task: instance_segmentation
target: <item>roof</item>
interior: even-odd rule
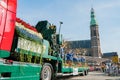
[[[78,40],[74,41],[68,41],[70,44],[71,48],[91,48],[91,40]]]
[[[84,56],[87,62],[95,62],[100,63],[105,61],[109,61],[109,59],[105,58],[94,57],[88,56]]]
[[[117,52],[106,52],[108,53],[103,53],[103,57],[107,57],[118,56]]]
[[[92,28],[94,25],[98,25],[96,20],[95,17],[94,10],[95,9],[91,8],[91,19],[90,24]]]

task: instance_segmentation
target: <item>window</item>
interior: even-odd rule
[[[93,35],[96,36],[96,30],[94,30]]]

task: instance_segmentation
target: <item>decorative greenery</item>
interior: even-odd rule
[[[20,50],[20,61],[23,62],[24,62],[24,55],[22,50]]]
[[[31,63],[32,55],[32,54],[29,50],[29,53],[27,55],[27,61]]]
[[[42,64],[43,60],[42,62],[42,58],[44,51],[44,45],[42,44],[41,48],[42,52],[41,50],[40,60],[40,64]]]
[[[21,50],[19,51],[20,55],[20,61],[25,62],[26,62],[26,61],[31,63],[32,61],[33,55],[34,53],[34,61],[32,62],[37,63],[39,61],[41,65],[42,63],[42,58],[45,48],[43,44],[43,38],[41,34],[33,31],[27,28],[23,25],[21,23],[17,23],[16,21],[16,31],[18,35],[19,35],[17,48]]]
[[[19,36],[29,40],[34,41],[40,44],[42,43],[42,41],[43,37],[42,37],[41,33],[38,33],[33,31],[29,29],[24,27],[24,26],[19,23],[16,23],[16,31]]]

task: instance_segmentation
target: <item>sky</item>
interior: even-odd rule
[[[57,26],[57,32],[58,32],[60,25],[60,21],[64,22],[63,23],[61,26],[61,33],[63,34],[63,38],[66,40],[85,40],[90,39],[90,13],[91,7],[93,7],[95,11],[95,14],[97,22],[99,26],[100,43],[101,47],[102,53],[111,52],[118,52],[120,58],[120,55],[120,33],[120,0],[18,0],[17,9],[17,17],[18,17],[22,19],[31,25],[35,26],[36,25],[38,21],[48,20],[51,24],[53,24]]]

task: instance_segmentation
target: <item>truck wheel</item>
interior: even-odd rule
[[[51,64],[47,63],[46,62],[43,66],[41,74],[41,80],[51,80],[52,79],[53,69]]]
[[[85,71],[84,71],[79,75],[84,76],[85,76]]]

